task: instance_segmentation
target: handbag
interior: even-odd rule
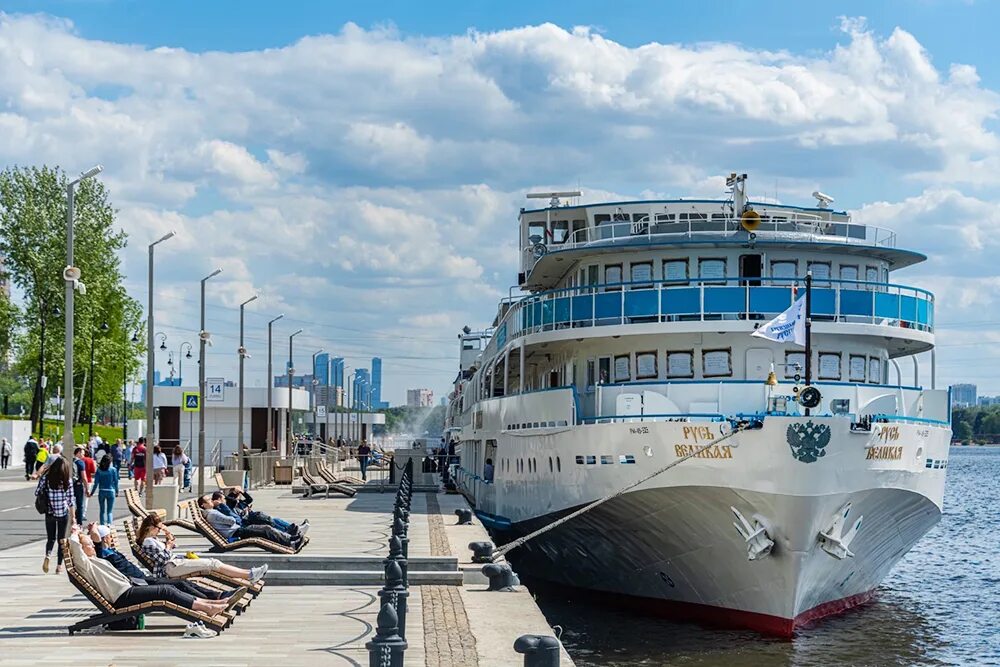
[[[44,515],[48,513],[49,509],[48,488],[43,488],[42,492],[37,494],[35,497],[35,508],[38,513]]]

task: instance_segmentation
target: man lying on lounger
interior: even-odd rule
[[[264,525],[273,527],[292,536],[305,535],[310,527],[308,519],[304,520],[301,524],[294,524],[278,518],[274,518],[265,513],[251,509],[253,501],[252,497],[240,487],[229,487],[224,495],[222,490],[214,492],[211,497],[212,503],[215,509],[228,516],[239,519],[243,526]]]
[[[203,495],[198,500],[198,504],[210,524],[225,538],[231,542],[241,539],[254,538],[262,538],[296,550],[300,548],[305,536],[301,534],[293,536],[267,525],[243,525],[239,518],[229,516],[218,510],[212,500],[211,495]]]
[[[109,563],[98,558],[92,541],[78,526],[74,524],[69,540],[73,561],[73,565],[77,572],[107,600],[119,609],[133,605],[156,601],[167,601],[184,608],[211,616],[215,616],[231,608],[240,597],[234,595],[227,600],[211,600],[194,596],[169,585],[149,585],[145,582],[133,581],[117,570]]]
[[[108,526],[91,523],[87,527],[86,535],[91,541],[97,557],[106,561],[122,574],[134,582],[143,581],[149,585],[168,585],[193,596],[210,600],[221,600],[226,599],[237,593],[241,596],[246,592],[245,587],[229,591],[222,591],[198,585],[189,581],[164,577],[155,577],[149,576],[125,556],[112,546],[112,530]],[[81,537],[82,544],[87,540]]]

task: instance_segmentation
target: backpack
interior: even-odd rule
[[[48,513],[49,509],[49,496],[46,482],[41,493],[38,493],[35,497],[35,508],[38,513],[44,515]]]
[[[122,631],[144,629],[144,615],[139,615],[111,622],[105,625],[106,629],[112,631]]]

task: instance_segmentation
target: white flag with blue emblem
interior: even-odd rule
[[[750,335],[782,343],[793,343],[804,347],[806,342],[805,323],[805,296],[804,294],[786,310],[756,330]]]

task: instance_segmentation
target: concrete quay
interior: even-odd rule
[[[387,552],[394,492],[366,493],[350,498],[302,498],[287,487],[254,491],[256,508],[295,523],[309,517],[311,543],[297,556],[270,555],[253,549],[212,555],[206,539],[178,527],[173,529],[180,547],[241,566],[267,562],[271,568],[263,594],[220,636],[204,640],[182,640],[183,621],[160,615],[147,617],[144,631],[67,635],[66,626],[93,613],[92,605],[61,575],[41,573],[42,541],[0,551],[0,660],[3,665],[279,665],[368,665],[365,643],[373,636],[382,576],[381,560]],[[524,658],[513,651],[513,641],[523,634],[554,635],[526,588],[508,593],[488,592],[478,564],[471,563],[467,543],[489,539],[481,523],[459,527],[453,510],[468,507],[462,496],[428,493],[413,494],[409,533],[410,557],[406,665],[504,667],[521,664]],[[563,649],[560,664],[574,664]],[[43,537],[43,521],[38,517],[38,535]],[[125,540],[118,521],[119,539]]]

